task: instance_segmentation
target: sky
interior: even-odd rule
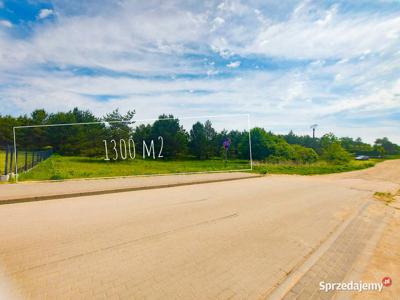
[[[135,109],[137,119],[154,118],[163,113],[171,113],[178,117],[250,113],[252,126],[260,126],[277,133],[287,133],[290,129],[299,134],[311,133],[310,125],[318,123],[317,136],[331,131],[340,136],[362,137],[365,141],[372,142],[378,137],[386,136],[400,144],[400,0],[308,1],[240,0],[224,1],[185,1],[63,0],[0,0],[0,114],[21,115],[42,107],[51,112],[64,111],[77,107],[90,110],[99,116],[116,108],[123,112]],[[233,117],[226,122],[236,123]]]

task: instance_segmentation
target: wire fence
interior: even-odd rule
[[[17,150],[17,156],[15,160],[15,152],[13,146],[7,146],[5,147],[0,147],[0,175],[6,175],[10,174],[15,173],[15,163],[17,162],[18,173],[27,172],[35,166],[48,158],[52,155],[53,151],[52,149],[40,150]]]

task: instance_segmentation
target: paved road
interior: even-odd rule
[[[343,175],[306,177],[296,176],[273,176],[235,181],[121,193],[6,205],[0,205],[0,297],[38,299],[120,299],[226,299],[230,298],[253,299],[265,297],[294,270],[299,266],[346,220],[371,198],[371,191],[397,190],[400,182],[400,161],[391,161],[375,168],[379,175],[370,170]],[[386,181],[385,172],[389,175]]]

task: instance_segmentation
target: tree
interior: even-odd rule
[[[336,136],[331,133],[327,134],[326,134],[321,138],[322,154],[322,158],[328,162],[331,163],[335,163],[340,164],[349,162],[351,158],[350,154],[342,147],[340,141]]]
[[[281,136],[290,144],[293,145],[297,144],[307,148],[312,148],[315,152],[320,153],[321,153],[321,149],[320,140],[319,138],[314,138],[308,135],[302,135],[304,136],[296,135],[292,130],[286,135]]]
[[[339,139],[332,133],[328,133],[324,135],[323,135],[320,142],[322,150],[332,144],[336,142],[338,142],[340,143]]]
[[[207,120],[204,124],[204,129],[206,140],[206,158],[208,158],[219,155],[219,147],[217,139],[217,134],[216,130],[212,127],[212,125],[211,121]]]
[[[30,144],[36,149],[40,149],[49,145],[49,142],[47,132],[47,127],[35,127],[31,128],[18,129],[26,134],[25,135],[24,140],[29,144]],[[29,122],[33,125],[46,125],[48,116],[47,112],[43,109],[37,109],[31,113],[31,121]]]
[[[46,111],[43,109],[37,109],[31,113],[32,123],[36,125],[41,125],[46,124],[48,115]]]
[[[134,129],[133,134],[133,138],[135,142],[137,142],[141,143],[142,140],[149,140],[151,137],[152,126],[149,124],[147,125],[141,124]]]
[[[221,147],[223,142],[224,139],[225,141],[225,138],[229,138],[231,142],[231,145],[229,149],[229,157],[233,158],[237,158],[241,156],[240,155],[239,146],[242,140],[247,142],[248,145],[249,143],[249,135],[247,131],[231,130],[218,145]],[[246,157],[247,160],[250,157]]]
[[[366,143],[362,142],[362,139],[360,138],[355,139],[355,140],[349,137],[344,137],[339,139],[343,148],[347,151],[355,155],[373,155],[373,150],[372,146]]]
[[[270,156],[267,134],[264,129],[257,127],[250,130],[251,135],[252,157],[255,160],[264,160],[269,154]],[[248,159],[250,156],[250,151],[249,142],[248,138],[243,137],[241,142],[239,146],[239,150],[241,158]]]
[[[76,155],[95,156],[100,155],[103,151],[102,140],[106,135],[105,126],[101,124],[91,124],[89,125],[84,124],[80,125],[73,125],[49,127],[45,128],[47,136],[48,144],[47,146],[53,146],[54,151],[62,155]],[[47,119],[47,124],[65,124],[88,123],[98,122],[101,121],[89,111],[80,110],[77,108],[74,109],[65,113],[61,112],[50,114]]]
[[[25,125],[28,121],[26,116],[16,118],[9,115],[3,116],[0,115],[0,147],[4,147],[8,145],[12,145],[14,140],[13,135],[13,127],[18,126]],[[22,132],[16,132],[19,134]]]
[[[231,142],[228,155],[232,158],[250,159],[249,132],[237,130],[226,130],[216,131],[209,120],[203,123],[194,124],[189,135],[180,124],[179,120],[171,115],[162,115],[153,124],[133,126],[134,109],[123,114],[117,109],[101,118],[95,116],[89,111],[76,108],[66,112],[48,113],[43,109],[37,109],[30,114],[17,117],[0,115],[0,146],[13,145],[13,127],[28,125],[46,125],[80,123],[90,123],[90,125],[81,124],[74,126],[34,127],[16,130],[17,145],[20,150],[38,150],[49,146],[53,147],[54,151],[62,155],[99,156],[104,156],[104,146],[103,139],[109,141],[113,139],[118,143],[120,139],[128,140],[132,136],[137,145],[142,144],[140,140],[154,141],[156,147],[160,147],[160,141],[157,137],[162,136],[164,140],[163,154],[165,158],[181,158],[190,154],[200,159],[206,159],[221,156],[223,148],[223,141],[228,138]],[[258,160],[266,160],[275,162],[290,161],[297,163],[308,163],[316,161],[319,156],[332,163],[341,163],[349,161],[351,157],[349,153],[356,155],[391,155],[400,153],[400,147],[386,137],[377,139],[373,146],[364,142],[359,138],[355,139],[348,137],[338,138],[331,133],[314,139],[308,135],[296,135],[292,130],[286,135],[276,135],[261,128],[252,128],[251,132],[253,159]],[[115,123],[112,121],[125,121]]]
[[[190,153],[192,153],[196,158],[201,159],[206,159],[208,154],[208,148],[207,132],[205,127],[202,123],[198,122],[196,122],[192,127],[190,131],[190,138],[189,145]]]
[[[160,136],[163,138],[163,154],[165,158],[176,158],[185,156],[187,154],[188,142],[188,136],[185,130],[180,124],[179,120],[172,115],[164,115],[159,116],[159,119],[153,123],[150,137],[156,142]]]
[[[390,155],[399,154],[400,152],[400,147],[394,143],[393,143],[386,137],[375,140],[375,145],[377,146],[379,146],[383,147],[385,153]]]
[[[132,126],[134,123],[133,118],[135,114],[135,110],[128,110],[126,114],[121,114],[118,108],[109,113],[104,117],[102,121],[109,122],[107,127],[108,135],[108,139],[113,139],[117,140],[122,139],[128,140],[132,133]]]
[[[385,150],[383,146],[375,144],[373,147],[374,154],[380,157],[383,157],[385,153]]]

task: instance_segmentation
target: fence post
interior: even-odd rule
[[[13,161],[14,151],[12,146],[10,149],[10,160],[9,173],[12,173],[13,169],[12,170],[13,166]]]
[[[32,155],[31,168],[35,167],[34,166],[34,152],[33,150]]]
[[[5,164],[4,171],[4,175],[7,175],[8,173],[8,159],[9,147],[7,144],[6,149]]]
[[[25,158],[24,169],[26,173],[28,169],[28,153],[26,149],[25,154]]]

